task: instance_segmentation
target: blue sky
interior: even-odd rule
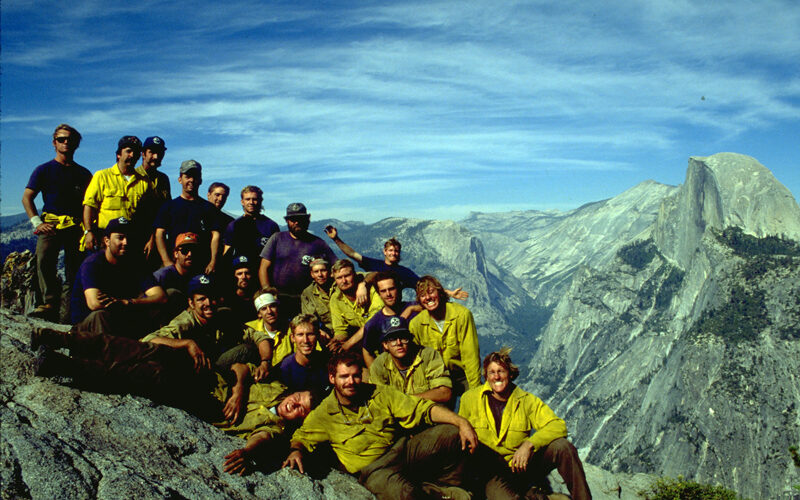
[[[162,168],[172,179],[176,193],[179,162],[193,157],[204,165],[204,185],[219,179],[234,188],[226,210],[240,214],[237,192],[248,183],[264,188],[266,214],[279,219],[290,201],[305,201],[314,217],[373,221],[389,216],[461,219],[471,211],[570,208],[615,195],[648,178],[673,185],[683,182],[688,156],[730,151],[753,155],[798,197],[800,190],[800,7],[799,1],[681,1],[383,2],[133,2],[78,1],[53,7],[53,2],[2,0],[1,213],[21,213],[20,195],[33,168],[53,157],[50,135],[57,123],[69,122],[85,136],[75,160],[93,171],[113,165],[117,139],[123,135],[161,135],[169,146]]]

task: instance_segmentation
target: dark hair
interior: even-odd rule
[[[444,288],[441,284],[438,279],[430,275],[425,275],[417,282],[416,289],[417,298],[418,298],[432,288],[436,290],[439,296],[439,301],[443,303],[449,301],[450,296],[446,293]]]
[[[398,279],[397,275],[393,272],[389,271],[380,271],[376,272],[373,278],[373,284],[374,282],[377,291],[377,284],[381,281],[392,279],[396,287],[398,286]]]
[[[509,377],[511,381],[515,380],[519,375],[519,368],[511,360],[510,356],[511,348],[509,347],[503,347],[498,351],[492,352],[485,357],[483,361],[483,372],[484,378],[488,379],[487,372],[489,364],[493,362],[503,366],[509,373]]]
[[[229,194],[230,190],[229,186],[221,182],[214,182],[209,185],[208,192],[209,193],[213,192],[215,189],[219,188],[223,188],[225,191],[226,198]]]
[[[333,355],[328,361],[327,368],[329,376],[335,376],[337,369],[340,364],[343,364],[348,367],[351,366],[356,365],[362,368],[364,367],[363,358],[361,354],[354,351],[343,351]]]

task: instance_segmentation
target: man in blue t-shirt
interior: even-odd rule
[[[405,324],[423,308],[415,303],[406,303],[401,300],[401,292],[396,276],[390,272],[378,272],[370,276],[371,285],[375,287],[384,304],[383,308],[372,316],[363,326],[362,352],[368,369],[374,360],[383,350],[381,340],[383,333],[393,326],[397,326],[396,319],[401,316]]]
[[[216,267],[220,247],[221,233],[219,213],[215,206],[198,196],[198,190],[202,182],[202,166],[196,160],[188,160],[181,163],[178,182],[182,185],[181,195],[163,204],[154,223],[156,244],[164,266],[169,266],[174,264],[171,254],[176,236],[181,233],[190,232],[195,233],[199,238],[197,253],[194,257],[197,269],[207,274],[213,273]]]
[[[300,312],[300,296],[304,288],[311,283],[309,268],[310,263],[317,258],[323,258],[330,263],[336,260],[335,254],[323,240],[308,232],[311,217],[303,203],[290,203],[287,208],[285,218],[289,231],[281,231],[271,236],[260,255],[259,281],[263,287],[274,286],[280,292],[282,306],[288,317],[292,317]]]
[[[82,235],[80,226],[84,193],[92,177],[90,171],[73,161],[73,156],[81,141],[81,134],[68,124],[60,124],[53,133],[53,144],[56,154],[54,159],[37,167],[31,175],[22,197],[22,203],[37,237],[36,253],[38,282],[41,301],[29,315],[57,321],[61,294],[61,285],[57,276],[58,253],[64,249],[65,283],[68,294],[84,255],[79,251],[79,242]],[[36,195],[41,192],[43,201],[42,214],[38,213],[34,201]]]
[[[400,289],[410,288],[414,289],[420,278],[415,272],[408,268],[399,264],[401,257],[401,243],[395,238],[391,238],[385,242],[383,250],[384,256],[383,260],[367,257],[357,252],[339,238],[336,227],[329,225],[324,228],[326,233],[347,256],[355,260],[367,272],[391,272],[395,274]],[[454,290],[445,290],[448,295],[454,298],[464,300],[470,295],[459,287]]]
[[[136,336],[142,331],[150,331],[154,329],[154,320],[167,300],[165,292],[155,281],[152,275],[139,265],[140,261],[128,255],[128,233],[133,229],[133,225],[127,218],[121,217],[109,222],[105,229],[104,241],[105,250],[96,252],[85,259],[80,268],[73,290],[71,305],[72,320],[78,330],[104,334],[112,332],[116,335],[129,336]]]
[[[277,372],[278,379],[289,388],[290,392],[309,390],[316,393],[325,392],[329,387],[326,356],[324,352],[318,349],[317,344],[319,335],[315,316],[308,314],[299,314],[290,321],[291,340],[294,345],[294,352],[283,359],[279,365]]]
[[[172,318],[178,314],[187,307],[188,294],[187,294],[189,282],[195,275],[200,274],[195,264],[194,255],[197,250],[199,238],[195,233],[180,233],[175,241],[175,247],[173,251],[174,265],[160,268],[153,273],[154,280],[166,293],[169,301],[165,307],[164,317]]]
[[[235,257],[242,255],[246,256],[250,262],[256,263],[262,250],[271,236],[280,231],[278,224],[266,216],[262,214],[263,192],[259,187],[250,185],[241,190],[241,199],[244,215],[230,222],[224,232],[224,252],[226,256]],[[252,269],[255,273],[258,269]]]

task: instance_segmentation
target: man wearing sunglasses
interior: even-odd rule
[[[199,273],[195,264],[194,256],[197,250],[199,238],[195,233],[188,232],[178,234],[173,252],[174,264],[169,266],[159,268],[153,274],[156,283],[164,289],[167,294],[168,302],[165,311],[165,317],[171,319],[186,308],[188,285],[192,277]]]
[[[452,394],[452,382],[442,357],[436,350],[416,344],[409,330],[407,321],[402,316],[393,316],[388,319],[388,327],[380,337],[384,352],[378,355],[370,368],[370,381],[379,385],[387,385],[410,395],[448,405]]]
[[[82,259],[79,244],[82,235],[80,228],[83,196],[92,177],[91,172],[73,161],[74,154],[81,142],[81,134],[68,124],[59,124],[53,134],[54,159],[37,167],[31,175],[22,197],[22,203],[37,237],[36,255],[37,259],[37,273],[41,302],[29,315],[57,321],[62,290],[57,274],[58,253],[64,249],[65,280],[64,287],[69,294]],[[42,215],[38,213],[34,200],[41,191],[43,200]]]

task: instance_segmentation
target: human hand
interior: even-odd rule
[[[324,229],[325,232],[328,237],[334,240],[338,237],[338,233],[337,229],[333,226],[331,225],[327,225]]]
[[[464,420],[459,426],[459,435],[461,439],[462,446],[462,450],[468,450],[471,455],[476,451],[478,444],[478,437],[473,427],[468,421]]]
[[[231,396],[227,401],[223,409],[223,414],[228,421],[235,423],[239,420],[244,404],[244,400],[242,396],[242,391],[238,391],[234,389]]]
[[[527,465],[530,458],[533,445],[530,441],[523,441],[523,443],[518,447],[513,456],[510,465],[513,472],[523,472],[527,470]]]
[[[296,465],[298,472],[304,473],[304,470],[302,462],[302,451],[295,449],[288,455],[287,459],[283,462],[282,467],[284,468],[288,466],[290,469],[294,469]]]
[[[237,474],[242,475],[247,471],[247,467],[249,460],[248,454],[245,448],[239,448],[225,456],[224,471],[231,474]]]
[[[357,285],[356,298],[356,302],[358,306],[363,306],[368,303],[369,297],[367,290],[366,284],[362,281]]]
[[[253,373],[254,381],[258,382],[267,377],[269,370],[270,366],[268,361],[263,361],[256,367]]]
[[[206,358],[203,352],[198,345],[194,340],[189,340],[186,347],[187,351],[194,361],[194,367],[196,372],[199,373],[203,369],[211,369],[211,363],[210,359]]]
[[[451,297],[459,300],[464,300],[468,298],[469,296],[468,292],[465,291],[460,287],[453,290],[449,293]]]
[[[55,234],[55,225],[51,223],[45,223],[43,222],[37,226],[34,230],[34,234]]]
[[[87,251],[96,250],[98,243],[94,236],[93,232],[90,231],[85,234],[84,241],[84,246]]]

